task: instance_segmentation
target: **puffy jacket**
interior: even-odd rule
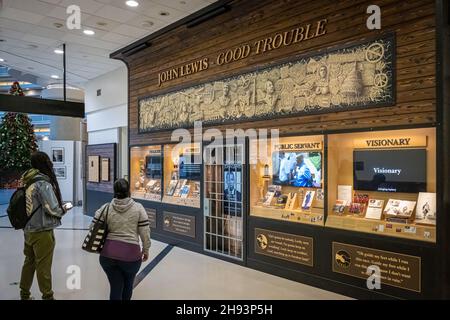
[[[27,210],[27,214],[30,215],[35,209],[39,207],[25,227],[23,232],[35,232],[51,230],[61,225],[61,218],[65,213],[58,201],[51,183],[42,180],[34,183],[28,187],[26,192]],[[47,177],[35,169],[30,169],[23,175],[22,179],[25,184],[32,179],[40,176]]]

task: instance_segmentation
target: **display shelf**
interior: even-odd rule
[[[200,199],[198,198],[184,198],[172,196],[164,195],[163,200],[161,200],[165,203],[178,205],[185,206],[193,207],[198,208],[200,207]]]
[[[277,208],[273,207],[253,206],[251,210],[251,216],[255,216],[265,218],[274,219],[307,224],[318,225],[323,226],[324,222],[324,218],[323,209],[317,208],[313,208],[309,211],[297,210],[290,210]]]
[[[133,198],[138,199],[161,202],[161,198],[160,194],[154,194],[148,193],[144,191],[134,191],[132,195]]]
[[[383,220],[375,220],[349,215],[341,215],[329,214],[326,220],[325,226],[335,228],[377,234],[387,236],[393,236],[401,238],[425,241],[430,242],[436,242],[436,230],[435,226],[427,225],[421,225],[413,223],[396,223]]]

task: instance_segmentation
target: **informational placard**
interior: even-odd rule
[[[381,287],[387,285],[421,293],[421,259],[420,257],[369,248],[334,242],[332,244],[332,268],[333,272],[345,274],[356,278],[367,279],[372,273],[368,274],[368,268],[371,266],[376,266],[380,268]]]
[[[255,228],[255,251],[256,253],[292,262],[313,267],[313,238],[284,233],[263,229]]]
[[[150,225],[150,228],[156,229],[157,225],[156,220],[156,210],[154,209],[149,208],[145,208],[145,209],[147,213]]]
[[[99,167],[100,157],[98,156],[89,156],[88,159],[88,167],[89,165],[88,172],[88,182],[97,182],[97,184],[100,180],[100,174]]]
[[[110,159],[108,158],[102,158],[101,161],[101,181],[106,181],[104,182],[110,181],[110,174],[109,176],[110,168]]]
[[[163,216],[163,230],[170,232],[175,233],[194,238],[196,237],[195,222],[195,216],[192,216],[180,214],[164,211]]]

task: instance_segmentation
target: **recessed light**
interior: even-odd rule
[[[96,33],[92,30],[86,29],[83,31],[84,34],[89,35],[90,35],[90,36],[95,34]]]
[[[0,57],[0,62],[5,62],[5,59],[1,58]]]
[[[58,22],[53,23],[53,26],[57,28],[62,28],[63,26],[63,24]]]
[[[163,11],[159,13],[161,16],[168,16],[171,14],[169,12]]]
[[[27,67],[27,69],[31,70],[35,70],[34,69],[33,67]]]
[[[6,40],[4,39],[0,39],[0,42],[6,42]]]
[[[155,24],[151,21],[143,21],[141,25],[141,26],[145,28],[149,28],[153,26]]]
[[[102,26],[103,27],[108,25],[108,23],[106,22],[100,21],[96,23],[98,26]]]
[[[185,5],[186,3],[186,1],[180,1],[180,4]]]
[[[59,54],[64,54],[64,51],[61,49],[56,49],[55,48],[54,53]]]
[[[59,79],[59,76],[57,75],[51,75],[51,78],[55,79]]]
[[[139,3],[138,2],[133,0],[128,0],[130,1],[126,1],[126,5],[130,7],[135,7],[139,6]]]
[[[28,48],[33,49],[39,48],[38,47],[38,46],[34,44],[28,44]]]

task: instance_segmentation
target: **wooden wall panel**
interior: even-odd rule
[[[117,157],[116,144],[112,143],[108,144],[88,145],[86,147],[86,155],[85,159],[86,165],[85,164],[86,172],[86,189],[92,191],[97,191],[102,192],[113,193],[113,186],[116,176]],[[101,172],[101,158],[110,158],[109,174],[110,172],[110,180],[107,182],[101,180],[101,174],[100,177],[100,183],[88,182],[89,156],[100,156],[100,163],[99,168]]]
[[[278,128],[283,132],[305,133],[331,130],[367,128],[416,124],[431,124],[436,122],[436,64],[435,5],[433,0],[383,0],[377,1],[382,13],[382,29],[373,31],[366,29],[366,9],[373,1],[361,0],[345,0],[337,2],[333,0],[283,1],[234,0],[230,4],[231,10],[192,28],[181,26],[152,40],[152,46],[126,58],[129,69],[129,115],[130,145],[153,143],[162,143],[170,141],[171,130],[144,134],[137,134],[138,116],[138,98],[163,93],[251,71],[258,68],[281,63],[299,56],[317,53],[347,44],[364,41],[381,36],[384,32],[396,32],[396,105],[362,110],[335,112],[325,114],[300,116],[217,126],[221,130],[229,128]],[[326,35],[258,55],[252,55],[245,59],[221,66],[215,65],[214,60],[218,53],[236,46],[253,42],[292,28],[315,22],[321,19],[328,19]],[[210,58],[210,66],[207,70],[168,82],[159,87],[157,81],[159,72],[200,59],[206,57]]]

